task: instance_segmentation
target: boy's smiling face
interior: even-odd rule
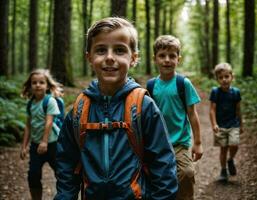
[[[130,47],[130,36],[129,31],[125,28],[120,28],[107,33],[103,32],[95,36],[92,40],[92,45],[90,51],[91,52],[87,52],[87,58],[96,74],[98,79],[101,91],[103,93],[106,95],[113,95],[118,89],[124,85],[126,81],[129,68],[135,65],[137,61],[137,53],[132,51]]]
[[[176,48],[175,48],[169,47],[171,48],[167,48],[158,50],[158,51],[154,57],[154,61],[158,68],[160,73],[160,78],[164,80],[167,80],[171,78],[175,73],[175,69],[178,64],[179,64],[180,56],[179,56]]]

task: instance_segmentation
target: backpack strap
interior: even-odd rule
[[[187,110],[186,100],[185,93],[185,84],[184,82],[185,76],[178,74],[176,76],[176,84],[179,96],[183,104],[185,111]]]
[[[51,96],[52,95],[46,95],[43,100],[42,107],[43,105],[43,110],[46,115],[47,112],[47,108],[49,101],[49,100]]]
[[[156,80],[155,76],[154,78],[151,78],[151,79],[147,81],[146,86],[147,89],[151,97],[153,97],[153,93],[154,85]]]
[[[42,104],[44,113],[46,114],[47,110],[47,106],[50,98],[52,96],[50,95],[46,95],[43,100],[43,103]],[[30,111],[32,104],[32,103],[35,98],[34,96],[28,101],[27,106],[27,112],[30,116],[31,114],[31,109]]]
[[[31,115],[31,109],[30,111],[34,97],[32,97],[28,102],[26,108],[26,110],[29,116]]]
[[[126,130],[128,137],[130,143],[132,148],[137,156],[138,156],[142,163],[143,165],[143,146],[142,144],[143,140],[142,136],[142,132],[141,132],[137,134],[134,133],[131,120],[132,112],[133,108],[136,107],[136,114],[138,122],[140,122],[141,118],[142,106],[143,99],[146,94],[148,94],[149,95],[146,89],[140,88],[136,88],[130,92],[126,98],[125,106],[125,110],[124,117],[125,123],[129,125],[127,129]],[[142,130],[137,130],[140,131]]]
[[[82,149],[85,141],[87,130],[109,130],[119,128],[126,129],[127,136],[132,149],[139,159],[141,163],[141,167],[135,172],[131,180],[131,188],[135,195],[136,199],[141,199],[142,195],[141,189],[138,183],[138,179],[140,175],[141,169],[143,169],[147,175],[149,173],[143,161],[143,145],[142,132],[140,129],[137,135],[133,129],[132,118],[132,113],[136,108],[136,118],[140,127],[141,119],[142,105],[143,99],[145,94],[148,94],[147,90],[142,88],[134,88],[127,96],[125,102],[124,117],[124,121],[117,122],[101,123],[94,123],[88,122],[88,118],[90,110],[91,101],[89,97],[83,93],[78,96],[74,104],[73,109],[73,117],[75,125],[76,131],[74,131],[75,137],[78,137],[79,148]],[[81,160],[77,165],[74,171],[75,174],[81,174],[82,165]],[[83,175],[83,188],[85,189],[89,183],[84,174]]]

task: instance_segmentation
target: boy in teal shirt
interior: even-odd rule
[[[179,190],[176,198],[185,200],[189,199],[193,199],[194,193],[194,172],[193,161],[196,161],[201,158],[203,151],[201,143],[200,130],[200,125],[198,116],[195,105],[200,102],[200,98],[191,82],[187,77],[183,79],[184,83],[183,83],[185,91],[185,107],[178,92],[177,83],[178,75],[175,70],[180,60],[180,41],[176,38],[170,35],[164,35],[157,38],[154,44],[154,61],[159,70],[160,74],[156,79],[153,87],[152,96],[160,109],[165,119],[168,128],[169,136],[169,142],[173,145],[176,155],[179,185]],[[192,148],[192,155],[189,150],[191,146],[191,126],[193,131],[194,142]]]

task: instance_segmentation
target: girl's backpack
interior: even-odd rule
[[[64,100],[60,97],[54,97],[57,103],[60,113],[61,114],[56,115],[54,118],[54,123],[60,128],[61,128],[64,120],[65,114],[65,107]],[[49,94],[45,96],[43,100],[42,107],[43,105],[43,110],[46,115],[47,111],[47,108],[49,100],[52,95]],[[33,97],[28,101],[27,106],[27,112],[30,116],[31,115],[31,111],[30,111],[33,99],[35,98]]]

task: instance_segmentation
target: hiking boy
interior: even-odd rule
[[[82,189],[82,199],[94,200],[143,199],[174,199],[177,189],[176,166],[172,147],[168,143],[165,123],[161,114],[158,108],[149,96],[144,96],[142,104],[142,110],[139,116],[135,113],[134,107],[132,108],[131,121],[133,132],[132,137],[138,137],[140,143],[138,147],[143,150],[141,159],[135,154],[135,150],[130,143],[124,122],[125,108],[125,101],[132,90],[141,86],[136,83],[127,77],[129,68],[135,66],[138,60],[137,37],[137,31],[130,22],[122,18],[114,17],[110,17],[98,21],[88,30],[87,39],[87,51],[86,56],[97,77],[82,94],[83,97],[87,96],[91,100],[90,109],[83,109],[82,113],[74,112],[74,109],[78,110],[82,107],[85,108],[82,101],[78,101],[74,105],[73,110],[67,115],[57,143],[57,193],[54,200],[72,199],[76,200],[81,186]],[[79,119],[75,113],[81,114],[81,119],[84,112],[88,112],[88,121],[93,126],[103,128],[100,130],[87,130],[85,133],[80,131],[81,137],[79,141],[81,144],[81,150],[77,143],[76,132],[76,128],[79,124],[80,128],[86,127],[86,120]],[[79,174],[73,173],[78,171],[80,167]],[[124,127],[117,128],[120,125]],[[84,100],[84,104],[88,103]]]
[[[216,65],[214,71],[216,79],[220,86],[212,88],[210,96],[210,117],[212,128],[214,135],[214,146],[220,146],[220,158],[221,172],[219,178],[220,181],[228,181],[227,167],[228,163],[228,170],[230,175],[236,175],[237,171],[234,163],[234,159],[238,150],[239,140],[239,136],[243,131],[243,127],[240,109],[240,105],[241,97],[239,89],[231,86],[233,75],[231,66],[227,63],[221,63]],[[227,156],[229,150],[230,155],[227,161]]]
[[[194,191],[194,172],[193,161],[196,161],[201,158],[203,151],[201,143],[199,118],[197,113],[195,104],[199,103],[200,99],[195,89],[189,79],[177,74],[175,70],[179,63],[181,57],[180,52],[181,47],[180,42],[177,38],[171,35],[162,35],[157,38],[154,44],[154,61],[158,68],[160,74],[158,77],[147,82],[147,89],[151,91],[152,96],[163,115],[166,122],[169,134],[169,141],[174,147],[176,157],[179,185],[178,193],[176,199],[181,199],[185,200],[189,199],[193,199]],[[189,150],[191,144],[191,130],[190,126],[191,124],[194,139],[192,149],[192,155]],[[183,87],[184,91],[182,96],[184,96],[184,102],[181,100],[179,90]],[[182,80],[183,83],[177,84],[178,79]],[[178,85],[183,85],[179,87]]]

